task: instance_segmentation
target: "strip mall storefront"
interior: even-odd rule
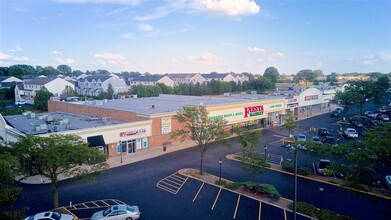
[[[320,110],[328,106],[328,102],[324,102],[323,100],[323,96],[322,92],[318,89],[314,88],[310,88],[305,90],[298,96],[299,114],[299,115],[303,117],[312,115],[312,111],[315,110]]]
[[[217,118],[222,118],[227,120],[228,124],[227,129],[233,131],[238,128],[254,129],[254,128],[274,126],[281,124],[282,116],[285,112],[285,99],[279,99],[277,100],[267,100],[260,102],[248,103],[229,105],[217,107],[208,107],[209,115],[210,119]]]

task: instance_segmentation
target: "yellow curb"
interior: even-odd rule
[[[303,178],[327,184],[332,185],[343,188],[358,192],[375,196],[386,199],[391,200],[391,197],[389,197],[373,193],[372,192],[368,192],[357,189],[352,188],[329,182],[322,180],[321,180],[306,176],[303,176],[298,174],[297,176]],[[272,170],[278,172],[288,174],[293,176],[294,174],[290,172],[285,171],[270,167],[263,167],[266,169]],[[243,163],[243,162],[235,158],[228,158],[228,155],[226,155],[226,157],[227,159]]]

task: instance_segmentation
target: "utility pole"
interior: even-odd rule
[[[293,210],[293,214],[294,220],[296,220],[297,201],[297,147],[295,147],[294,154],[294,193]]]

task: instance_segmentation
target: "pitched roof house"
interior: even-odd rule
[[[211,73],[207,74],[201,74],[206,80],[207,81],[209,82],[213,80],[219,81],[228,82],[234,81],[235,78],[234,77],[231,73],[220,74],[216,73]]]
[[[161,83],[167,86],[172,87],[174,86],[174,81],[170,78],[168,76],[150,75],[148,76],[135,76],[131,78],[128,79],[129,81],[130,86],[141,85],[156,85],[157,83]]]
[[[200,75],[202,74],[196,73],[170,73],[172,74],[168,74],[167,76],[174,81],[174,86],[176,86],[182,84],[188,84],[192,83],[194,84],[201,83],[205,82],[205,78]]]
[[[110,76],[103,75],[99,76],[89,76],[85,78],[78,80],[76,88],[76,93],[77,91],[80,95],[97,96],[102,92],[103,92],[107,91],[109,84],[111,84],[113,88],[115,94],[127,91],[127,87],[125,81],[122,79],[116,76]]]

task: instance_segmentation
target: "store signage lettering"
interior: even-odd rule
[[[320,97],[317,95],[312,95],[310,96],[305,96],[305,101],[316,100]]]
[[[126,136],[130,136],[138,134],[145,133],[146,131],[146,129],[140,129],[131,131],[120,132],[120,136],[122,137]]]
[[[230,113],[218,115],[209,117],[210,120],[221,118],[225,118],[237,116],[243,115],[243,112],[238,112],[234,113]]]
[[[264,110],[263,106],[253,106],[251,107],[245,107],[244,110],[244,118],[256,116],[259,116],[264,114]]]
[[[270,105],[270,109],[279,108],[283,107],[282,106],[282,104],[276,104],[274,105]]]
[[[288,99],[288,103],[293,103],[297,102],[297,99],[295,98],[293,99]]]

